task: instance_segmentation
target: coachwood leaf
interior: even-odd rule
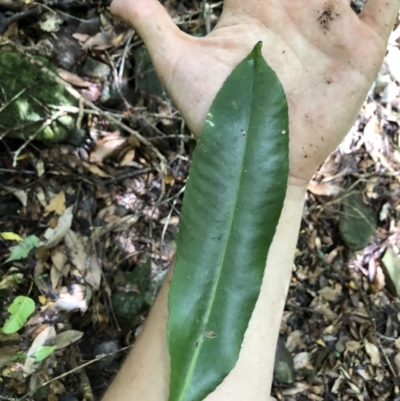
[[[169,294],[168,342],[171,361],[171,372],[169,401],[201,401],[219,385],[236,363],[245,332],[260,291],[268,252],[279,220],[285,196],[288,176],[288,108],[284,91],[276,75],[263,58],[260,42],[245,60],[236,67],[221,88],[212,105],[195,150],[181,214],[176,263]]]

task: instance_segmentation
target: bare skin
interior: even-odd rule
[[[290,120],[290,184],[305,185],[321,163],[345,136],[355,119],[382,61],[386,48],[387,39],[395,21],[400,4],[400,0],[369,0],[361,15],[357,16],[351,9],[347,0],[227,0],[221,17],[215,29],[206,38],[195,38],[181,32],[174,24],[161,4],[155,0],[113,0],[111,11],[127,20],[144,40],[161,80],[193,133],[199,134],[209,108],[216,94],[231,71],[250,51],[259,40],[264,41],[263,54],[280,79],[288,97]]]
[[[205,38],[194,38],[180,32],[158,0],[113,0],[111,11],[128,21],[144,40],[160,78],[193,133],[199,135],[206,115],[215,96],[234,67],[245,58],[258,41],[262,41],[264,57],[278,75],[288,99],[290,130],[290,174],[284,207],[268,257],[261,292],[248,327],[237,364],[224,381],[205,401],[264,401],[268,399],[271,386],[276,341],[288,286],[290,281],[293,257],[302,210],[305,189],[311,177],[323,161],[340,142],[349,130],[382,63],[387,41],[400,7],[400,0],[369,0],[360,16],[356,16],[349,6],[349,0],[226,0],[223,12],[216,28]],[[103,401],[168,401],[169,359],[166,340],[168,280],[167,281],[134,348]]]

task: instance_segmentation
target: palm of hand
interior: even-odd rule
[[[137,0],[132,4],[125,0],[114,0],[112,11],[127,17],[145,41],[157,71],[165,86],[193,133],[199,134],[207,113],[216,94],[231,71],[251,50],[258,41],[262,41],[264,57],[277,74],[284,88],[288,100],[290,128],[290,183],[297,185],[305,185],[319,165],[340,142],[353,123],[383,58],[387,37],[398,10],[399,0],[393,0],[389,3],[378,0],[369,1],[381,4],[381,20],[375,21],[366,10],[361,20],[350,8],[347,0],[308,0],[305,6],[304,0],[227,0],[221,17],[215,29],[206,38],[195,38],[184,34],[174,26],[159,3],[153,1]]]

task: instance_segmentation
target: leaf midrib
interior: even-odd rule
[[[238,200],[242,181],[244,174],[243,164],[244,164],[247,147],[249,138],[247,138],[245,145],[241,162],[240,176],[236,191],[233,212],[229,224],[229,228],[224,247],[224,251],[220,260],[219,267],[216,274],[217,278],[211,292],[212,295],[209,302],[208,301],[207,311],[202,320],[203,330],[205,329],[204,325],[208,320],[211,313],[217,289],[220,281],[223,264],[226,255],[229,242],[231,235],[233,222],[235,219],[237,209],[236,207]],[[202,330],[197,339],[198,344],[188,371],[183,389],[180,397],[178,401],[183,401],[188,386],[197,362],[204,340],[202,341],[203,332]],[[252,108],[251,106],[253,101],[254,81],[256,60],[253,60],[253,72],[250,102],[249,100],[250,110],[247,129],[252,118]],[[249,135],[249,130],[247,130],[247,135]]]

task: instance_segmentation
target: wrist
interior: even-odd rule
[[[295,250],[304,202],[305,186],[288,185],[285,201],[280,220],[269,252],[260,294],[247,329],[237,364],[218,388],[203,401],[268,401],[273,377],[273,371],[276,347],[282,315],[290,282]]]

